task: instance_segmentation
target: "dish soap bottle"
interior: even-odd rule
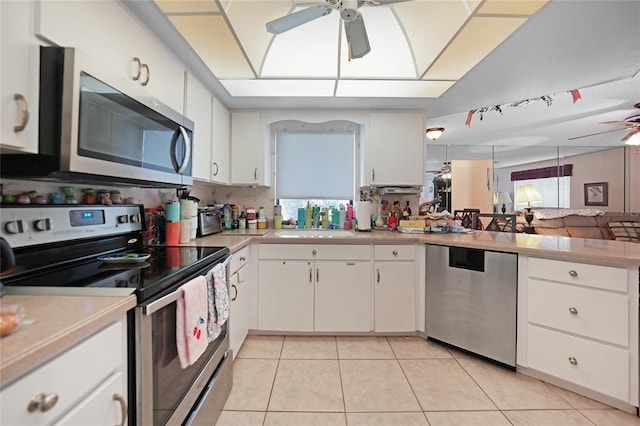
[[[310,205],[310,204],[309,200],[305,209],[305,228],[311,228],[312,222],[312,209]]]

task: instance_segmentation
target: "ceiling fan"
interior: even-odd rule
[[[583,135],[570,138],[567,140],[573,140],[586,137],[607,133],[623,130],[631,130],[620,140],[626,143],[635,144],[629,141],[636,135],[638,136],[634,140],[638,140],[638,144],[640,144],[640,113],[626,118],[622,121],[611,121],[601,122],[600,124],[623,126],[615,129]],[[634,108],[640,108],[640,103],[635,103]]]
[[[341,18],[344,21],[345,31],[349,48],[349,60],[363,57],[371,51],[363,18],[358,9],[363,6],[382,6],[411,0],[325,0],[322,4],[309,7],[269,22],[266,25],[267,31],[273,34],[277,35],[316,19],[329,14],[335,9],[339,10]]]

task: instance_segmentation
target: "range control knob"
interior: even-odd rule
[[[136,223],[140,222],[140,216],[139,214],[135,214],[130,216],[130,220],[132,223]]]
[[[34,221],[33,224],[34,225],[34,229],[38,231],[47,231],[51,230],[51,222],[49,218],[45,218],[43,219],[39,219]]]
[[[4,227],[6,232],[9,234],[16,234],[23,233],[27,230],[27,226],[25,222],[20,219],[15,220],[6,222]]]
[[[117,222],[121,224],[124,224],[129,222],[129,216],[125,214],[126,215],[119,215],[117,218]]]

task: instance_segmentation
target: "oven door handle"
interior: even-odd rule
[[[172,303],[176,301],[180,298],[182,290],[178,289],[171,293],[166,295],[155,301],[150,303],[142,308],[145,316],[149,316],[161,309]],[[222,263],[227,270],[226,277],[227,275],[227,282],[229,281],[228,272],[228,266],[231,260],[231,256],[228,256]]]

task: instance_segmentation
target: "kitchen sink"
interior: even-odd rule
[[[354,231],[347,230],[315,229],[283,229],[281,230],[275,231],[274,236],[291,238],[335,238],[352,237],[356,235]]]

